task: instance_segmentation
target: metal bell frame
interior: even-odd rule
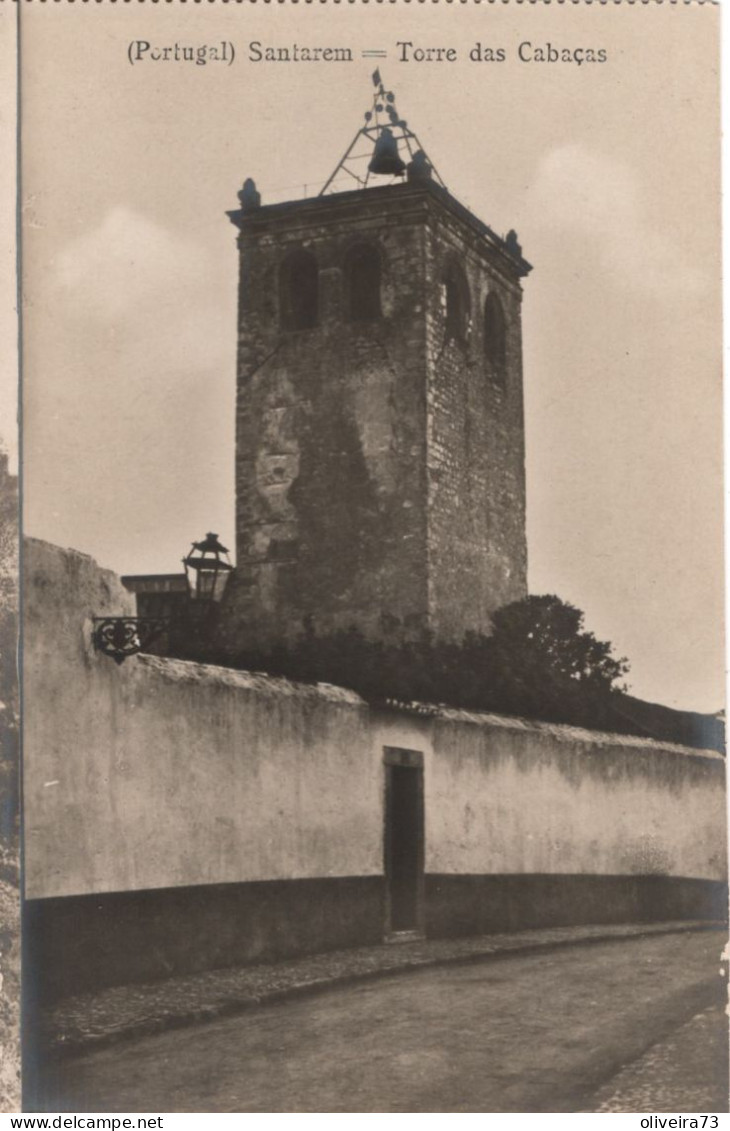
[[[394,92],[386,90],[381,80],[380,71],[375,71],[373,77],[374,90],[372,109],[365,113],[365,125],[360,128],[334,170],[319,193],[320,197],[330,192],[343,191],[332,187],[341,172],[346,174],[354,180],[359,188],[367,188],[373,176],[378,177],[384,175],[372,172],[370,165],[376,147],[385,130],[389,130],[396,144],[403,143],[412,162],[416,152],[423,150],[418,138],[408,126],[406,120],[399,117],[396,107]],[[367,152],[353,153],[361,139],[371,145]],[[447,187],[429,160],[433,177],[443,187]],[[402,174],[388,174],[399,180],[405,174],[405,168]]]

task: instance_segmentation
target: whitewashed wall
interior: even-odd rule
[[[132,599],[114,576],[85,556],[30,539],[26,552],[25,870],[27,898],[266,880],[380,875],[383,868],[383,746],[401,746],[422,751],[425,759],[426,872],[442,874],[541,874],[662,875],[718,880],[726,877],[724,761],[719,755],[635,739],[442,709],[433,718],[371,710],[354,694],[336,688],[295,686],[282,680],[154,657],[131,658],[120,667],[91,648],[91,616],[130,611]]]

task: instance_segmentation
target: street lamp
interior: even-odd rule
[[[95,649],[110,657],[119,665],[128,657],[145,650],[160,635],[175,630],[184,638],[189,635],[207,634],[210,628],[209,619],[222,597],[233,567],[230,562],[227,549],[219,543],[217,534],[209,532],[202,541],[192,543],[191,551],[183,560],[187,589],[182,606],[170,615],[135,617],[94,617],[93,642]]]
[[[203,541],[192,543],[191,551],[183,560],[188,586],[188,593],[190,600],[199,603],[220,603],[233,567],[230,562],[227,548],[221,545],[217,534],[209,532]]]

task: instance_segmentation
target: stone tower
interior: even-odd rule
[[[240,641],[265,646],[296,635],[309,617],[320,631],[357,625],[369,635],[380,634],[384,617],[396,617],[408,627],[428,626],[442,639],[460,639],[467,629],[489,631],[491,612],[526,593],[525,483],[521,331],[521,279],[530,270],[513,232],[501,239],[432,178],[430,167],[419,152],[402,182],[263,206],[251,180],[240,193],[241,209],[228,215],[239,230],[240,267],[236,466],[236,573],[226,598],[226,619]]]

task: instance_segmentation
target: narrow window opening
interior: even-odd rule
[[[318,268],[315,256],[309,252],[301,250],[290,254],[282,265],[280,282],[281,314],[282,325],[288,330],[299,330],[311,328],[318,324]]]
[[[445,320],[445,337],[462,343],[466,340],[469,323],[469,292],[467,282],[463,272],[453,263],[448,269],[443,277],[442,284],[441,299]]]
[[[506,324],[503,308],[498,296],[493,292],[488,295],[485,303],[484,316],[484,351],[488,374],[496,383],[503,387],[506,382],[506,363],[507,357]]]

